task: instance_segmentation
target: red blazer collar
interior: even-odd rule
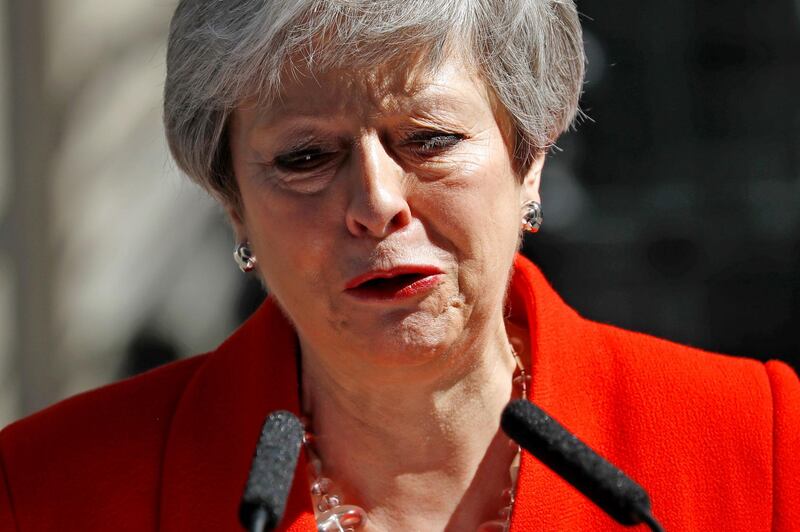
[[[613,386],[603,380],[611,371],[597,372],[608,352],[599,337],[596,325],[582,318],[559,297],[536,266],[521,255],[517,255],[507,301],[512,319],[527,322],[532,350],[530,368],[532,378],[529,394],[530,399],[596,450],[608,458],[613,457],[613,442],[606,425],[615,408],[607,399]],[[515,502],[511,525],[511,531],[553,530],[556,515],[559,530],[602,530],[619,527],[603,512],[566,482],[527,453],[523,452],[517,490],[519,495]]]
[[[253,454],[264,420],[270,412],[280,409],[300,415],[295,357],[296,341],[294,330],[272,300],[268,299],[251,318],[214,352],[210,354],[187,386],[176,410],[167,442],[164,459],[160,515],[160,530],[167,532],[192,530],[239,531],[238,508],[248,474]],[[295,523],[291,530],[316,530],[304,474],[297,473],[283,523]],[[301,459],[297,471],[305,471],[305,462]]]
[[[244,488],[253,452],[265,417],[273,410],[284,409],[299,415],[297,376],[295,361],[296,337],[294,330],[272,300],[268,300],[259,310],[206,360],[187,386],[175,412],[164,456],[160,519],[161,530],[168,532],[190,530],[238,531],[238,504]],[[513,319],[526,321],[531,335],[532,357],[531,399],[592,445],[604,444],[599,424],[592,414],[596,387],[586,388],[585,383],[596,380],[590,365],[582,364],[583,357],[600,352],[600,346],[579,316],[558,297],[535,266],[518,254],[508,298]],[[527,454],[523,454],[517,499],[512,520],[512,530],[532,530],[545,528],[544,516],[572,513],[575,530],[583,523],[597,523],[607,519],[580,495]],[[305,474],[305,463],[301,458],[290,497],[283,523],[287,530],[316,530]]]

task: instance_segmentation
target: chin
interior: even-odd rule
[[[358,345],[365,351],[365,355],[372,359],[376,364],[394,367],[423,365],[428,362],[445,356],[451,347],[463,333],[464,320],[460,312],[454,312],[452,308],[449,312],[433,315],[426,312],[415,312],[391,323],[384,323],[371,328],[371,330],[358,335],[359,339]]]

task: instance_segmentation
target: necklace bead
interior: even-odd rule
[[[354,532],[362,528],[366,521],[366,512],[360,507],[353,505],[338,505],[323,512],[316,516],[318,532]]]
[[[332,485],[332,481],[328,478],[320,477],[311,485],[311,491],[312,495],[318,496],[322,496],[328,493]]]

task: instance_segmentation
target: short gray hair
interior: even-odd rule
[[[424,54],[432,65],[439,62],[448,51],[456,50],[471,63],[510,118],[514,129],[515,160],[523,166],[552,144],[577,116],[585,63],[580,24],[573,0],[264,0],[181,0],[172,18],[167,53],[164,118],[167,140],[179,168],[224,203],[239,206],[238,190],[232,172],[226,128],[230,114],[242,101],[255,97],[266,104],[280,92],[282,76],[293,70],[324,71],[330,69],[377,69],[391,61],[410,59],[412,54]]]

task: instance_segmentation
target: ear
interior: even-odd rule
[[[225,209],[232,228],[234,232],[234,236],[237,244],[247,240],[247,234],[241,210],[234,205],[226,204]]]
[[[540,194],[540,184],[542,171],[546,156],[546,152],[542,150],[536,157],[523,177],[520,193],[520,204],[533,200],[541,203]]]

